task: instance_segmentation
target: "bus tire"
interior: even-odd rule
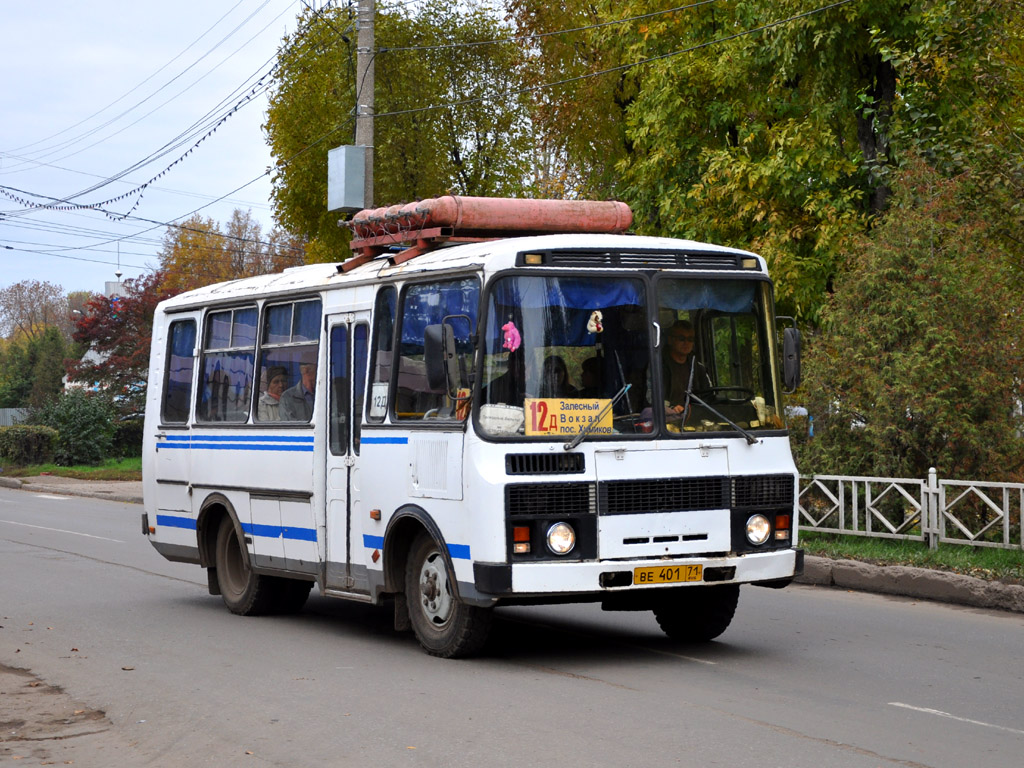
[[[422,532],[413,540],[405,570],[405,591],[411,625],[420,644],[429,654],[444,658],[463,658],[477,652],[486,644],[492,620],[492,609],[472,606],[459,601],[452,586],[453,576],[440,549],[432,537]]]
[[[728,584],[710,587],[689,588],[673,592],[672,596],[654,608],[654,614],[662,630],[672,639],[683,642],[708,642],[718,637],[728,628],[735,613],[739,596],[739,584]]]
[[[218,584],[223,601],[230,611],[239,615],[258,615],[266,613],[272,609],[276,591],[271,580],[257,574],[251,569],[246,551],[242,547],[231,518],[226,515],[221,519],[217,534],[215,554]]]

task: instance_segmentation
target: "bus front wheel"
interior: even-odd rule
[[[677,591],[654,609],[654,614],[662,630],[672,639],[683,642],[707,642],[721,635],[728,627],[735,613],[739,596],[739,584],[729,584],[710,587],[689,588]]]
[[[492,617],[491,609],[467,605],[459,600],[452,585],[453,576],[440,549],[434,540],[425,533],[420,533],[412,544],[406,566],[405,589],[410,621],[418,641],[429,654],[445,658],[457,658],[471,655],[483,648],[489,634]]]

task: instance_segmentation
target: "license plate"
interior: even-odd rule
[[[703,566],[699,564],[687,565],[640,567],[634,569],[634,585],[692,582],[698,582],[703,580]]]

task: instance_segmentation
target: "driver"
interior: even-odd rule
[[[663,379],[666,413],[679,415],[683,412],[692,369],[692,391],[697,393],[709,390],[712,386],[707,370],[702,363],[693,359],[695,333],[693,325],[689,320],[679,319],[668,329],[662,360]]]

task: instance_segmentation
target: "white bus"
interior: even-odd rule
[[[772,288],[763,259],[748,252],[689,241],[576,231],[625,229],[621,203],[593,203],[590,212],[617,205],[613,227],[560,201],[499,201],[506,215],[443,225],[365,212],[380,224],[356,230],[355,258],[340,265],[317,264],[201,288],[163,301],[156,310],[145,424],[143,532],[163,557],[207,568],[209,589],[239,615],[298,611],[315,583],[320,595],[394,606],[396,629],[412,629],[426,651],[442,657],[468,656],[483,647],[495,606],[594,601],[609,610],[651,610],[669,637],[704,642],[724,632],[733,617],[741,584],[784,587],[804,566],[794,527],[797,479],[786,430]],[[787,328],[787,388],[798,381],[798,336]],[[563,228],[564,234],[495,235]],[[551,205],[549,220],[535,218],[536,205]],[[453,198],[461,209],[472,210],[473,198]]]

